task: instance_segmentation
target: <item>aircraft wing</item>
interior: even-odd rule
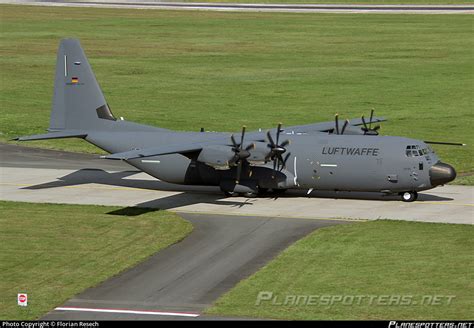
[[[78,130],[66,130],[64,131],[54,131],[44,134],[33,135],[14,138],[13,140],[20,141],[45,140],[50,139],[71,138],[84,138],[88,135],[86,131]]]
[[[117,160],[128,160],[138,158],[172,154],[183,154],[202,150],[206,145],[213,144],[221,144],[225,143],[215,140],[208,140],[198,143],[178,144],[149,148],[133,150],[103,156],[101,158]],[[287,127],[283,130],[287,133],[300,133],[323,132],[331,131],[334,127],[335,123],[331,121],[329,122],[325,122],[303,125]],[[248,140],[266,142],[265,135],[263,132],[253,132],[248,135]],[[358,126],[363,125],[362,119],[353,119],[349,121],[349,125],[354,126]],[[372,124],[385,121],[385,119],[381,117],[374,117],[372,120]],[[237,134],[235,134],[238,140],[241,137]],[[227,141],[225,144],[228,146]]]
[[[286,127],[285,128],[285,132],[303,133],[316,132],[327,132],[335,128],[335,121],[330,121],[328,122],[313,123],[311,124]],[[358,118],[349,120],[349,126],[359,126],[363,125],[362,119]],[[372,117],[372,124],[382,122],[387,120],[382,117]],[[366,118],[366,122],[368,125],[368,121]],[[341,124],[342,127],[343,120]]]
[[[202,149],[202,144],[193,143],[191,144],[183,144],[163,146],[158,147],[141,149],[107,155],[101,157],[101,158],[117,160],[126,160],[138,158],[148,157],[162,155],[175,154],[179,153],[180,154],[198,151]]]

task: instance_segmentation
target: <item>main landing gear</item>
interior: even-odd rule
[[[416,200],[417,200],[418,194],[416,191],[409,191],[405,192],[402,192],[398,194],[401,196],[402,201],[407,202],[412,202]]]
[[[227,197],[233,197],[240,196],[248,198],[254,198],[261,194],[259,193],[253,192],[249,192],[241,193],[230,191],[224,191],[224,195]]]
[[[240,193],[232,191],[223,191],[225,196],[228,197],[240,196],[248,198],[254,198],[259,196],[272,195],[279,196],[286,192],[287,189],[273,189],[269,192],[269,188],[261,188],[259,187],[257,192],[248,192]]]

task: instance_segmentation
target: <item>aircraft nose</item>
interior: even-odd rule
[[[454,168],[446,163],[438,162],[430,168],[429,173],[431,185],[434,187],[435,186],[442,185],[449,182],[454,180],[456,176],[456,172]]]

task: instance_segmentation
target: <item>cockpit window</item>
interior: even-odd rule
[[[429,154],[430,152],[434,152],[429,148],[422,148],[418,145],[408,145],[406,148],[406,156],[409,157],[414,157],[423,156]]]

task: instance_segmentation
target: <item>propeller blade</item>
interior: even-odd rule
[[[335,126],[336,134],[340,135],[339,134],[339,125],[338,114],[335,114]]]
[[[233,144],[234,148],[237,148],[238,146],[236,142],[233,133],[231,136],[231,140]]]
[[[247,151],[248,151],[252,150],[256,148],[256,144],[254,143],[253,143],[249,145],[244,149]]]
[[[289,157],[290,157],[290,153],[287,153],[287,154],[284,159],[283,162],[282,169],[285,169],[286,167],[286,163]]]
[[[366,123],[364,115],[363,114],[361,118],[364,126],[362,129],[365,133],[366,132],[369,130]]]
[[[346,119],[343,126],[341,130],[341,135],[343,135],[345,130],[349,123],[349,121],[350,120]]]
[[[272,137],[270,131],[267,131],[267,136],[271,145],[272,149],[275,145],[275,142],[274,142]]]
[[[280,132],[281,132],[282,123],[279,123],[277,128],[276,141],[276,145],[278,145],[279,141]]]
[[[376,126],[372,129],[375,131],[379,130],[381,126],[379,125]]]
[[[436,144],[441,145],[458,146],[466,146],[466,144],[462,143],[443,142],[431,141],[423,141],[427,144]]]
[[[284,140],[286,141],[282,142],[282,144],[278,146],[283,148],[285,147],[289,145],[290,145],[291,141],[290,143],[290,140]]]
[[[277,157],[277,165],[280,172],[281,170],[282,169],[284,164],[284,160],[280,152],[279,154],[278,152]],[[280,167],[281,165],[281,169]]]
[[[242,128],[241,141],[240,145],[240,149],[242,149],[243,145],[244,137],[246,129],[246,126],[243,126]]]
[[[373,119],[374,109],[371,110],[371,111],[369,123],[369,129],[371,129],[372,119]]]

